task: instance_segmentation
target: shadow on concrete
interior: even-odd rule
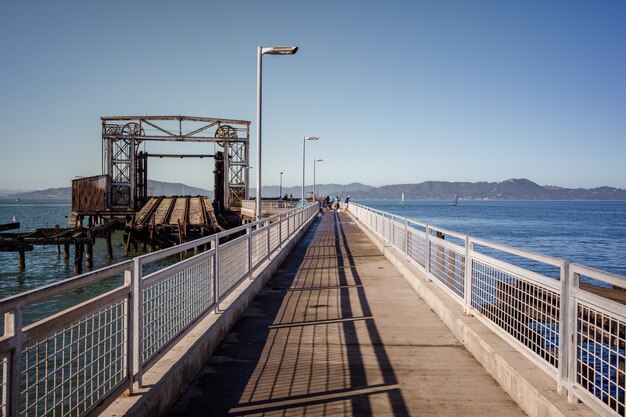
[[[373,403],[385,402],[388,415],[401,416],[409,414],[390,361],[373,318],[362,281],[358,271],[353,252],[340,215],[335,212],[327,212],[322,219],[315,222],[224,340],[200,373],[171,409],[168,416],[218,415],[347,415],[370,416],[374,414]],[[362,348],[374,354],[366,363]]]

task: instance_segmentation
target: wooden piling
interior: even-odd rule
[[[26,267],[25,255],[25,251],[22,249],[21,248],[18,252],[18,260],[19,268],[20,270],[24,270]]]
[[[111,259],[113,258],[112,238],[111,235],[113,235],[109,232],[106,237],[107,253],[108,258]]]
[[[74,269],[75,275],[80,275],[82,272],[82,244],[80,243],[76,243],[75,246],[75,250]]]
[[[65,259],[69,259],[70,257],[70,244],[67,242],[65,242],[64,245],[64,257]]]
[[[93,268],[93,243],[94,242],[90,241],[86,244],[87,249],[86,252],[86,265],[88,270],[94,269]]]

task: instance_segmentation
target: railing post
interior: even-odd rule
[[[426,225],[426,257],[425,261],[426,279],[427,281],[431,281],[430,275],[431,251],[431,230],[429,225]]]
[[[409,237],[408,218],[406,217],[404,218],[405,236],[405,254],[408,258],[409,250]]]
[[[572,281],[569,271],[570,268],[569,261],[563,261],[560,270],[560,297],[559,334],[558,357],[558,370],[557,389],[560,394],[571,391],[571,386],[570,375],[575,376],[575,343],[572,343],[575,336],[575,328],[572,328],[572,324],[575,324],[575,317],[572,310],[572,304],[574,304],[572,298]],[[571,364],[570,364],[572,353],[572,344],[574,344],[574,373],[570,374]]]
[[[143,291],[142,278],[142,262],[140,256],[133,259],[133,269],[130,277],[132,284],[131,305],[132,327],[132,372],[134,381],[131,387],[131,392],[142,387],[143,368],[142,365],[142,356],[143,342],[142,337],[143,333],[142,306]]]
[[[129,294],[127,302],[124,306],[124,311],[127,322],[127,328],[125,329],[126,347],[126,367],[129,389],[130,393],[132,394],[134,390],[134,364],[135,359],[134,342],[135,338],[134,331],[134,309],[133,278],[133,269],[131,269],[124,271],[124,284],[129,286]]]
[[[252,251],[252,230],[250,226],[249,225],[246,229],[247,240],[248,244],[247,256],[248,262],[248,270],[249,278],[252,279],[253,260]]]
[[[214,288],[214,297],[215,309],[217,312],[219,305],[219,234],[215,234],[215,237],[213,242],[214,252],[214,264],[213,262],[214,270],[214,280],[215,280],[213,288]]]
[[[464,313],[467,315],[471,315],[472,299],[472,260],[471,256],[473,249],[473,243],[469,235],[465,235],[465,254],[464,277]]]
[[[267,253],[266,258],[269,259],[270,257],[271,250],[270,235],[270,225],[271,223],[269,219],[268,219],[265,226],[266,230],[267,242],[266,241]]]
[[[5,313],[5,336],[11,335],[15,343],[14,347],[7,359],[6,367],[3,373],[5,383],[3,395],[6,400],[6,410],[4,415],[8,417],[18,417],[20,414],[20,391],[21,369],[21,360],[23,341],[22,329],[23,321],[23,311],[22,306],[18,306],[15,311]]]
[[[278,243],[281,249],[282,249],[283,245],[282,240],[282,234],[283,220],[283,216],[281,215],[279,215],[278,226]]]

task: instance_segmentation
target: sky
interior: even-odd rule
[[[0,8],[0,189],[37,189],[69,186],[72,178],[101,174],[101,115],[186,115],[251,120],[251,181],[254,188],[256,162],[256,46],[296,45],[300,48],[295,56],[263,56],[263,185],[278,185],[281,170],[285,187],[299,185],[302,177],[302,136],[319,136],[321,140],[307,143],[307,184],[312,182],[313,159],[317,159],[317,183],[362,183],[376,186],[427,181],[497,181],[524,177],[543,185],[590,188],[600,186],[626,187],[626,1],[508,1],[236,1],[57,1],[5,1]],[[212,160],[150,160],[149,179],[213,188]],[[169,146],[170,153],[213,153],[214,144]],[[159,145],[148,145],[148,152],[160,151]]]

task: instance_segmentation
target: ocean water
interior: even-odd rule
[[[401,205],[399,201],[381,200],[354,200],[355,202],[425,223],[516,247],[565,259],[599,269],[626,276],[626,202],[573,201],[460,201],[457,207],[451,207],[447,201],[406,201]],[[8,296],[73,276],[73,247],[68,261],[58,254],[56,246],[35,246],[34,251],[26,253],[26,269],[20,272],[17,261],[17,252],[0,252],[0,299]],[[37,200],[16,202],[10,199],[0,199],[0,223],[10,222],[14,215],[22,226],[20,231],[30,231],[40,227],[66,226],[70,205],[66,203],[43,203]],[[104,240],[97,240],[94,250],[94,263],[96,268],[125,260],[134,255],[125,256],[121,232],[117,232],[113,239],[114,259],[108,259]]]
[[[435,226],[523,249],[556,257],[621,275],[626,277],[626,202],[621,201],[459,201],[458,206],[450,206],[448,201],[405,201],[402,205],[400,201],[378,200],[353,200],[358,203],[374,208]]]
[[[26,270],[20,270],[18,263],[18,254],[14,252],[0,252],[0,299],[54,282],[74,276],[74,247],[70,246],[70,259],[64,259],[63,246],[59,255],[55,244],[48,246],[34,246],[33,251],[26,252]],[[38,200],[24,200],[17,202],[13,199],[0,199],[0,223],[9,223],[14,216],[20,223],[20,229],[7,231],[1,233],[28,232],[40,228],[53,227],[57,225],[64,227],[69,226],[67,217],[71,207],[69,203],[51,203]],[[121,230],[113,235],[113,242],[114,255],[113,259],[109,259],[106,252],[106,244],[104,239],[97,239],[94,248],[94,269],[102,267],[128,259],[125,254]],[[83,264],[83,271],[88,271]]]

